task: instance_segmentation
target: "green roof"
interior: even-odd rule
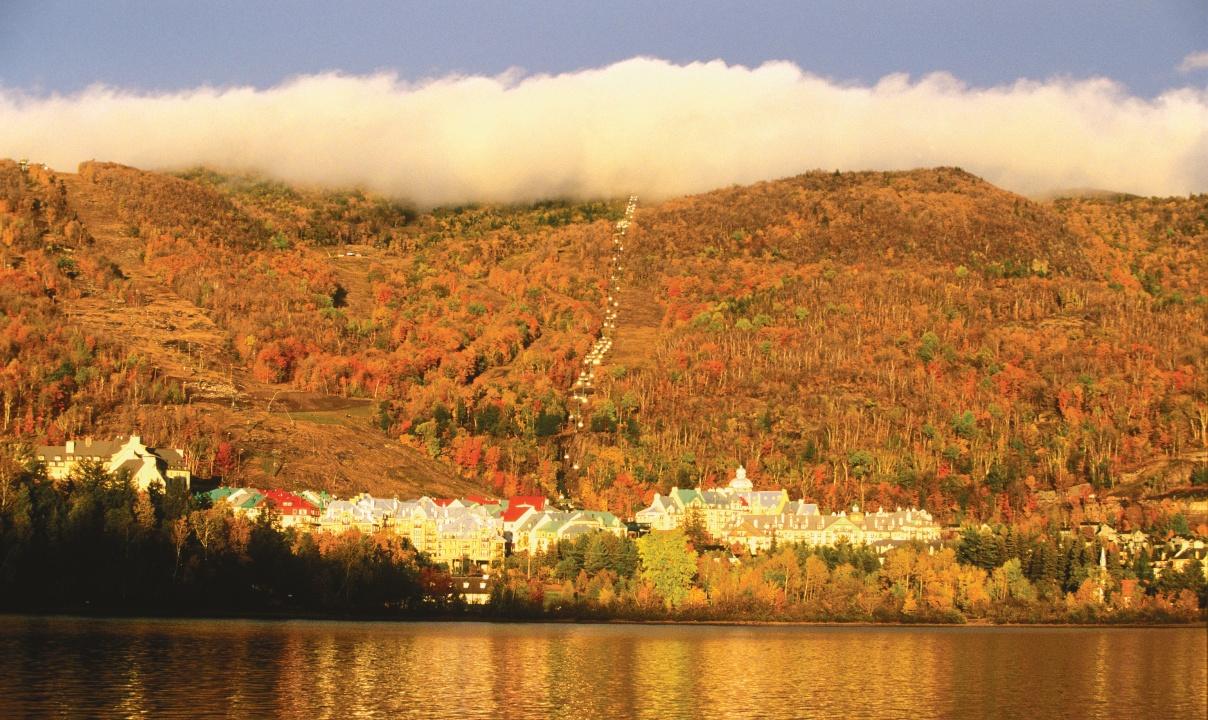
[[[320,510],[326,509],[326,506],[332,501],[332,496],[326,491],[305,490],[298,493],[300,496],[317,504]]]
[[[606,527],[608,527],[620,525],[620,521],[615,515],[610,512],[605,511],[585,510],[579,513],[584,517],[596,520]]]
[[[552,520],[535,529],[538,534],[555,534],[566,524],[567,520]]]
[[[251,509],[261,502],[266,496],[256,491],[253,491],[248,499],[238,506],[245,509]]]
[[[678,489],[674,489],[673,498],[679,505],[688,506],[695,500],[703,504],[704,500],[700,492],[694,489]]]

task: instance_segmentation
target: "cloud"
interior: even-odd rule
[[[138,93],[98,85],[74,95],[32,96],[0,88],[0,156],[29,158],[64,171],[89,158],[111,160],[150,169],[177,169],[202,164],[225,170],[256,171],[291,182],[326,185],[358,185],[426,205],[475,201],[516,201],[558,196],[595,197],[629,193],[663,197],[795,174],[810,169],[903,169],[956,164],[1008,189],[1028,193],[1068,187],[1097,187],[1151,195],[1208,191],[1208,90],[1177,89],[1148,100],[1130,95],[1119,85],[1106,79],[1025,81],[999,87],[973,88],[944,73],[918,79],[893,74],[870,86],[835,83],[779,61],[748,69],[718,61],[678,65],[656,59],[636,58],[600,68],[555,75],[451,76],[411,83],[391,74],[302,76],[268,89],[204,87],[165,94]]]
[[[1199,70],[1208,69],[1208,50],[1205,51],[1193,52],[1185,56],[1177,68],[1181,73],[1187,73]]]

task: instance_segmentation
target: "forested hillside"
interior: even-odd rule
[[[725,481],[727,469],[742,460],[768,485],[785,484],[832,508],[863,501],[888,506],[921,503],[942,516],[1016,519],[1036,508],[1038,492],[1085,484],[1110,489],[1125,471],[1158,457],[1187,456],[1203,460],[1205,421],[1206,306],[1204,268],[1208,267],[1208,199],[1115,199],[1038,205],[952,169],[907,173],[817,174],[669,202],[640,213],[633,233],[635,282],[660,310],[657,341],[644,353],[627,353],[623,322],[617,345],[634,366],[613,368],[604,390],[614,403],[606,409],[638,432],[621,431],[624,462],[640,486],[653,476],[685,483]]]
[[[727,481],[730,468],[744,462],[758,486],[785,486],[828,507],[922,505],[943,518],[1045,523],[1044,492],[1080,487],[1137,498],[1176,490],[1200,479],[1208,436],[1208,198],[1105,197],[1032,202],[952,168],[889,173],[818,173],[640,206],[621,253],[614,350],[599,368],[582,431],[567,423],[572,384],[605,321],[614,227],[625,201],[421,209],[353,190],[302,188],[199,170],[171,176],[94,162],[66,175],[0,161],[0,387],[5,437],[29,442],[139,430],[154,443],[185,447],[198,473],[244,483],[412,494],[538,491],[626,514],[657,489]],[[1123,504],[1121,522],[1138,525],[1163,522],[1161,504]]]

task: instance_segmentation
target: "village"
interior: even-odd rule
[[[882,558],[895,548],[911,545],[933,551],[957,538],[964,528],[940,526],[927,510],[915,508],[822,510],[816,503],[791,499],[786,489],[757,489],[741,465],[726,485],[714,488],[671,488],[667,494],[656,493],[650,504],[625,520],[607,511],[577,508],[535,494],[500,499],[473,494],[462,498],[385,498],[363,493],[343,499],[321,491],[218,486],[192,495],[201,504],[228,510],[232,515],[275,523],[283,530],[306,533],[389,533],[406,539],[415,549],[456,576],[477,576],[499,567],[513,554],[538,555],[551,552],[558,544],[596,533],[633,538],[655,531],[686,529],[715,548],[752,556],[792,544],[820,547],[865,546]],[[82,462],[93,461],[110,473],[127,475],[140,491],[176,484],[191,492],[193,480],[179,450],[148,447],[137,434],[111,441],[71,440],[60,446],[38,446],[35,455],[53,481],[65,478]],[[1197,560],[1204,568],[1208,547],[1201,537],[1157,538],[1138,531],[1120,532],[1104,522],[1065,531],[1119,550],[1121,559],[1130,562],[1144,553],[1158,578],[1165,571],[1178,572]]]

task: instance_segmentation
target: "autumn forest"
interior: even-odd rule
[[[538,493],[629,516],[658,490],[721,483],[743,462],[757,487],[780,487],[827,508],[923,506],[944,523],[982,522],[1034,529],[1096,517],[1130,530],[1168,524],[1186,493],[1202,492],[1208,426],[1208,196],[1149,198],[1104,194],[1035,201],[1004,191],[956,168],[852,173],[821,172],[675,199],[642,199],[624,246],[614,350],[599,369],[582,430],[570,433],[571,386],[606,319],[613,225],[624,213],[625,200],[420,208],[356,190],[307,188],[202,169],[169,175],[90,161],[72,175],[0,160],[0,436],[14,447],[139,430],[153,443],[185,449],[194,473],[236,484],[385,494]]]

